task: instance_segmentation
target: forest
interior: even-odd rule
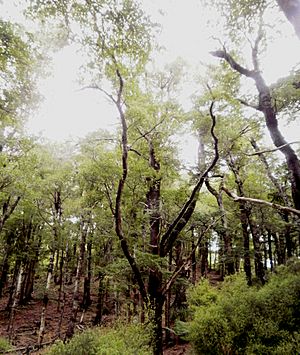
[[[209,30],[212,49],[207,51],[208,62],[199,56],[199,71],[195,73],[182,57],[159,67],[156,60],[164,50],[159,36],[164,27],[147,10],[146,1],[130,0],[21,0],[14,3],[15,11],[22,13],[22,22],[0,15],[0,354],[110,355],[247,354],[296,354],[300,352],[300,140],[291,140],[285,132],[299,133],[300,81],[300,54],[286,70],[286,75],[271,82],[264,77],[269,65],[276,74],[279,61],[285,62],[285,50],[279,48],[270,63],[265,60],[273,42],[291,32],[300,53],[300,0],[226,0],[199,1],[198,21]],[[82,93],[97,93],[113,108],[118,124],[111,130],[97,129],[71,142],[56,143],[27,132],[26,125],[44,101],[38,83],[51,75],[51,56],[74,44],[84,63],[76,75]],[[183,138],[197,143],[197,160],[188,164],[182,154]],[[189,105],[183,99],[187,82],[195,89],[188,97]],[[4,0],[0,4],[3,8],[11,2]],[[99,122],[106,112],[100,109]],[[168,1],[174,7],[178,1]]]

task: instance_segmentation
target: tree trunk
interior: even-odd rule
[[[84,219],[82,215],[80,225],[80,254],[78,259],[77,268],[74,287],[73,296],[73,302],[71,315],[68,326],[65,339],[66,340],[72,337],[74,333],[74,330],[76,322],[77,315],[79,308],[79,296],[80,280],[82,273],[84,262],[85,252],[86,240],[88,229],[88,223]]]
[[[6,237],[6,245],[4,255],[2,262],[2,267],[0,281],[0,298],[2,297],[2,293],[6,283],[9,269],[9,259],[11,255],[13,247],[12,248],[13,242],[13,241],[15,237],[14,233],[10,232],[9,232]]]
[[[224,206],[223,202],[222,189],[224,185],[224,179],[222,178],[220,186],[217,192],[210,184],[208,180],[206,181],[206,185],[210,193],[214,195],[218,204],[219,209],[221,216],[221,223],[222,225],[219,231],[219,233],[224,244],[224,248],[222,248],[223,253],[222,257],[224,258],[225,268],[225,274],[228,275],[234,274],[235,270],[234,265],[233,251],[232,244],[232,239],[228,230],[228,223]]]
[[[284,13],[288,20],[293,26],[298,37],[300,40],[300,1],[298,0],[277,0],[277,2],[279,6]]]
[[[273,260],[272,243],[272,238],[271,231],[269,230],[267,230],[267,234],[268,248],[268,256],[270,264],[270,269],[272,273],[273,271]]]
[[[267,128],[268,128],[271,138],[275,146],[284,154],[288,169],[290,173],[289,179],[290,179],[292,194],[294,205],[297,210],[300,210],[300,164],[297,155],[290,145],[286,141],[279,130],[277,117],[276,116],[276,109],[273,104],[272,96],[269,88],[266,84],[258,67],[257,51],[257,47],[260,37],[258,37],[258,41],[252,51],[254,65],[255,69],[253,70],[248,70],[237,63],[230,54],[223,50],[212,52],[212,55],[224,59],[233,69],[241,74],[254,80],[258,93],[258,99],[259,103],[256,109],[262,112],[264,116]]]
[[[239,201],[240,219],[242,230],[243,237],[244,255],[244,270],[247,278],[248,286],[252,284],[251,262],[250,255],[250,237],[248,229],[248,222],[249,218],[248,217],[249,213],[247,210],[246,201]],[[239,167],[235,163],[231,155],[230,155],[227,162],[234,175],[239,197],[240,196],[244,196],[243,185],[242,181],[239,174]]]
[[[23,272],[23,270],[22,265],[19,269],[19,275],[18,273],[17,283],[14,294],[12,306],[10,310],[10,316],[8,328],[9,340],[12,340],[14,337],[14,321],[16,309],[18,305],[22,282]]]
[[[263,153],[260,153],[259,147],[258,146],[255,140],[252,137],[251,142],[251,144],[258,155],[260,159],[266,170],[268,176],[270,180],[274,186],[277,190],[279,196],[285,205],[289,207],[292,205],[286,193],[275,177],[273,175],[271,171],[271,169],[267,160]],[[280,216],[285,223],[285,236],[286,240],[287,256],[288,258],[292,256],[292,244],[291,229],[289,223],[289,214],[286,212],[279,212]],[[293,217],[299,220],[298,216]]]
[[[99,282],[98,293],[97,304],[96,309],[97,307],[96,315],[93,322],[94,325],[101,325],[103,313],[104,297],[105,291],[104,280],[105,274],[100,271],[99,274]]]
[[[163,344],[162,323],[163,307],[165,299],[161,293],[162,289],[162,275],[160,271],[156,270],[150,270],[149,278],[148,293],[149,291],[150,305],[151,306],[150,313],[151,321],[153,328],[153,333],[152,346],[154,355],[163,355]]]
[[[82,304],[82,307],[86,312],[88,308],[92,303],[91,296],[91,288],[92,268],[92,240],[90,239],[87,244],[87,273],[84,280],[84,288]]]
[[[49,298],[48,294],[50,289],[54,266],[54,252],[50,257],[48,269],[47,277],[44,295],[43,300],[43,304],[40,321],[40,327],[38,337],[38,347],[42,344],[46,326],[46,313],[49,300]]]

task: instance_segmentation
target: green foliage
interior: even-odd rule
[[[299,308],[300,304],[299,298],[300,292],[300,264],[297,260],[286,267],[278,268],[276,274],[272,275],[268,284],[261,288],[248,287],[243,276],[238,276],[227,278],[220,291],[209,286],[207,282],[203,282],[189,292],[189,301],[193,315],[193,319],[187,326],[188,338],[193,344],[197,354],[278,354],[297,353],[300,348],[299,338],[300,324],[299,320],[300,316]]]
[[[92,355],[130,355],[134,354],[141,355],[146,355],[151,354],[149,346],[150,340],[149,331],[145,328],[139,325],[125,325],[119,324],[113,328],[109,328],[93,330],[89,330],[77,335],[68,343],[65,345],[61,342],[55,345],[46,353],[50,355],[71,355],[75,354],[79,355],[83,355],[87,354]]]
[[[12,349],[11,345],[7,339],[0,337],[0,353],[3,353]]]

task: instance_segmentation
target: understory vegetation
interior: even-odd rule
[[[220,289],[208,285],[206,279],[190,290],[188,298],[191,314],[191,321],[186,324],[177,324],[178,328],[187,333],[186,338],[191,341],[197,354],[297,354],[300,348],[300,262],[298,261],[285,266],[278,267],[265,286],[248,287],[246,281],[242,274],[226,278]]]
[[[147,329],[141,325],[125,324],[115,324],[114,328],[109,327],[100,329],[89,330],[75,336],[65,345],[62,342],[51,347],[46,353],[50,355],[100,355],[115,355],[119,354],[130,355],[134,354],[139,355],[148,355],[152,354],[150,345],[151,333],[151,329]]]

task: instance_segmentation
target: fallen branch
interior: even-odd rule
[[[54,339],[50,341],[46,342],[45,342],[39,345],[38,344],[30,345],[18,348],[8,350],[3,353],[4,354],[16,353],[20,351],[32,351],[37,350],[43,347],[54,344],[57,339],[57,338]]]
[[[259,199],[246,197],[237,196],[236,194],[230,191],[225,187],[222,187],[222,190],[230,197],[236,202],[241,202],[241,201],[268,206],[276,209],[282,211],[295,214],[299,216],[300,216],[300,210],[290,207],[284,206]]]

